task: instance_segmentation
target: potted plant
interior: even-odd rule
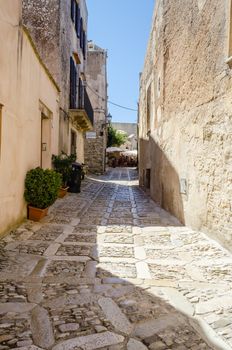
[[[76,156],[77,155],[73,154],[69,156],[66,153],[62,152],[61,155],[55,156],[57,155],[52,155],[52,161],[54,169],[54,170],[60,174],[62,179],[62,183],[58,193],[58,198],[63,198],[67,193],[69,186],[68,188],[68,183],[70,180],[71,173],[72,169],[72,163],[76,160]]]
[[[61,185],[61,177],[58,173],[53,170],[49,169],[44,170],[44,169],[38,167],[27,172],[25,182],[25,188],[24,197],[28,204],[28,218],[34,221],[38,221],[46,215],[48,211],[48,207],[54,203],[57,198],[58,191]]]

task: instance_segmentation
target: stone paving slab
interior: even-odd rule
[[[64,350],[68,349],[83,350],[205,350],[209,349],[226,350],[232,349],[232,255],[205,235],[180,225],[178,221],[158,206],[138,188],[136,169],[110,169],[104,176],[88,178],[84,181],[81,194],[69,194],[63,199],[58,199],[49,212],[48,216],[39,223],[27,221],[4,237],[0,242],[0,350],[18,349],[33,350],[45,349]]]
[[[65,342],[59,344],[54,347],[53,350],[70,350],[79,348],[85,350],[94,350],[101,349],[105,346],[109,346],[118,344],[122,343],[125,339],[121,336],[110,332],[105,332],[101,334],[100,334],[84,336],[72,339]]]

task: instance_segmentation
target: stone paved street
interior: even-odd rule
[[[44,221],[40,223],[26,222],[0,241],[1,260],[0,267],[0,350],[16,348],[35,350],[39,349],[68,350],[108,350],[183,350],[232,349],[232,256],[215,242],[203,234],[181,226],[178,221],[156,205],[137,187],[137,172],[132,169],[115,169],[100,177],[89,178],[83,183],[81,194],[70,194],[63,199],[57,200]]]

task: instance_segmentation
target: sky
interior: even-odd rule
[[[108,51],[108,82],[109,86],[108,91],[109,101],[137,110],[137,106],[139,93],[139,73],[142,71],[149,37],[154,6],[154,0],[87,0],[87,4],[89,17],[88,22],[88,40],[93,40],[95,44]],[[112,122],[137,122],[137,112],[121,109],[109,104],[109,111],[112,116]]]

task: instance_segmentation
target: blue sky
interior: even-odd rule
[[[128,107],[137,109],[138,96],[139,90],[139,72],[142,71],[145,55],[151,27],[151,23],[154,6],[154,0],[87,0],[87,4],[89,16],[88,35],[88,39],[93,41],[99,46],[108,50],[108,79],[109,87],[108,94],[111,101]],[[137,122],[137,113],[117,108],[109,103],[109,111],[113,117],[113,121],[126,122]]]

